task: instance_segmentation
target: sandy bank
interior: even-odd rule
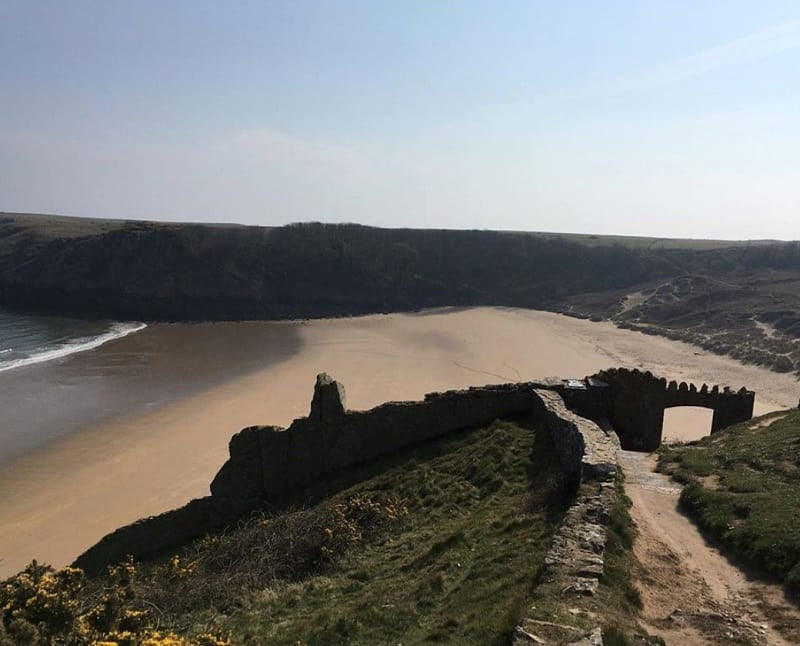
[[[225,458],[228,438],[244,426],[255,424],[286,424],[307,412],[315,375],[324,370],[346,385],[349,408],[367,408],[387,400],[415,399],[430,391],[551,376],[583,376],[610,366],[640,367],[672,379],[750,387],[758,391],[757,413],[796,404],[798,388],[793,376],[780,375],[705,353],[685,344],[615,328],[612,324],[583,321],[543,312],[480,308],[280,324],[298,335],[299,344],[266,369],[238,377],[170,403],[113,417],[61,437],[4,463],[0,479],[1,518],[0,537],[0,575],[15,571],[32,558],[62,566],[110,530],[136,519],[178,506],[191,498],[207,494],[209,482]],[[135,334],[92,351],[102,357],[123,356],[137,339]],[[237,335],[242,326],[276,325],[229,323],[205,327],[206,343],[214,345],[217,334]],[[238,356],[250,356],[248,335],[241,334]],[[181,326],[168,326],[173,343],[180,337]],[[671,432],[700,433],[709,429],[686,428]],[[196,352],[198,339],[184,351]],[[159,334],[157,325],[149,333]]]

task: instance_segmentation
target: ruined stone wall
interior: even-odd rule
[[[349,412],[345,408],[343,387],[326,375],[320,375],[317,380],[310,416],[296,420],[287,430],[274,427],[254,427],[245,429],[233,437],[230,443],[230,457],[211,483],[211,495],[230,498],[271,497],[291,489],[302,487],[329,474],[462,429],[489,424],[496,419],[529,413],[534,401],[533,389],[527,384],[509,384],[430,394],[423,401],[387,403],[367,411]]]
[[[665,399],[666,380],[658,378],[650,373],[636,370],[616,369],[599,373],[598,377],[609,384],[611,389],[612,409],[611,422],[620,439],[623,447],[630,450],[653,451],[660,446],[662,434]]]
[[[696,385],[689,383],[672,381],[667,385],[665,397],[665,407],[686,406],[698,406],[710,408],[714,411],[712,422],[711,432],[714,433],[728,426],[751,419],[753,415],[755,393],[744,388],[734,391],[727,387],[721,389],[716,385],[710,388],[705,383],[698,389]]]
[[[570,604],[576,604],[577,598],[595,595],[604,572],[604,556],[612,508],[616,501],[615,482],[619,441],[613,432],[605,432],[596,423],[577,415],[567,408],[561,396],[553,391],[536,390],[538,401],[533,414],[549,431],[560,457],[564,472],[579,489],[554,537],[544,563],[544,569],[534,592],[533,604],[515,630],[512,640],[513,646],[530,646],[543,643],[603,644],[602,631],[596,626],[585,634],[571,626],[554,622],[549,618],[540,618],[537,607],[539,597],[552,600],[553,594],[572,599]]]
[[[140,558],[156,554],[233,522],[252,509],[267,502],[280,506],[294,491],[302,493],[312,488],[323,493],[326,477],[337,472],[462,429],[487,425],[498,419],[528,414],[536,397],[530,384],[507,384],[428,394],[423,401],[387,403],[367,411],[346,411],[343,387],[326,375],[320,375],[317,380],[309,416],[297,420],[287,429],[272,426],[247,428],[234,435],[229,444],[230,456],[211,483],[211,496],[192,501],[182,508],[144,519],[114,531],[77,558],[74,564],[90,574],[97,574],[108,564],[120,561],[129,555]]]
[[[554,391],[537,389],[532,413],[539,426],[546,429],[550,435],[560,460],[562,471],[571,485],[575,487],[582,481],[587,480],[603,479],[616,473],[616,455],[619,448],[617,437],[612,433],[606,433],[594,422],[578,415],[568,408],[560,394]]]
[[[227,524],[253,507],[267,502],[277,506],[307,490],[324,493],[326,478],[338,472],[463,429],[484,426],[498,419],[533,413],[550,432],[567,478],[575,486],[587,477],[603,477],[614,469],[609,437],[597,424],[609,430],[609,419],[626,449],[653,450],[660,444],[664,408],[684,391],[683,387],[667,388],[665,380],[634,370],[609,370],[593,378],[505,384],[428,394],[423,401],[387,403],[367,411],[346,411],[344,388],[325,374],[318,376],[309,416],[295,420],[287,430],[275,426],[249,427],[234,435],[229,444],[230,456],[211,483],[211,497],[199,499],[182,508],[117,530],[78,558],[76,564],[91,573],[130,554],[142,558]],[[752,392],[720,393],[716,390],[715,423],[720,427],[752,416]],[[694,392],[687,385],[685,398]]]
[[[191,501],[182,507],[156,516],[145,518],[120,528],[109,534],[77,558],[73,565],[82,569],[88,576],[94,576],[102,572],[108,565],[120,562],[129,556],[140,558],[157,554],[167,549],[180,546],[193,539],[236,522],[255,507],[258,501],[253,499],[230,499],[208,496]]]

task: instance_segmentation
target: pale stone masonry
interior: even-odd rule
[[[604,571],[604,555],[611,510],[616,500],[616,479],[619,442],[613,431],[605,432],[593,421],[580,417],[568,409],[560,395],[554,391],[536,390],[539,411],[534,415],[548,430],[559,455],[564,473],[580,483],[577,494],[555,535],[545,560],[544,569],[538,584],[556,590],[562,597],[595,595]],[[535,605],[516,628],[512,642],[514,646],[550,643],[537,636],[537,631],[543,627],[542,622],[534,618]],[[590,644],[603,644],[602,633],[597,627],[588,635],[575,636],[572,627],[547,624],[548,633],[561,631],[563,638],[557,643]]]
[[[606,433],[594,422],[576,414],[566,406],[562,397],[553,390],[535,389],[535,400],[533,414],[548,430],[560,459],[563,472],[576,483],[585,480],[613,480],[617,467],[616,455],[619,448],[618,438],[612,433]]]

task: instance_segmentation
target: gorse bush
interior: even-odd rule
[[[237,602],[231,590],[242,592],[262,589],[276,581],[295,581],[322,572],[338,558],[372,536],[388,523],[396,521],[409,513],[403,500],[393,495],[372,496],[354,495],[341,500],[327,501],[313,508],[291,511],[274,516],[256,514],[226,534],[209,536],[190,545],[179,555],[164,563],[152,566],[147,577],[140,578],[136,584],[138,593],[159,608],[164,615],[173,616],[192,610],[211,608],[227,610]]]
[[[228,534],[206,537],[163,562],[145,566],[129,562],[110,567],[106,575],[96,580],[88,580],[80,569],[70,567],[57,571],[33,562],[20,573],[6,580],[0,589],[0,646],[15,644],[56,644],[104,646],[227,646],[230,641],[210,633],[184,635],[156,629],[161,625],[174,625],[181,614],[195,610],[231,605],[241,593],[264,587],[277,580],[291,581],[322,571],[339,557],[375,533],[385,523],[397,520],[408,513],[403,501],[393,496],[374,497],[355,495],[342,500],[323,503],[315,508],[290,512],[273,517],[257,514]]]
[[[151,612],[141,603],[134,590],[137,568],[132,562],[109,568],[108,576],[101,587],[90,585],[80,569],[70,567],[57,571],[34,561],[20,573],[6,580],[0,589],[0,645],[7,646],[13,644],[48,645],[52,644],[106,646],[228,646],[230,641],[208,633],[194,635],[190,638],[182,637],[172,632],[163,632],[153,628]]]

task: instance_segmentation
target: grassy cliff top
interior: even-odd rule
[[[87,219],[25,214],[0,214],[0,304],[24,311],[88,318],[149,321],[291,319],[408,311],[447,306],[506,306],[555,311],[595,320],[610,319],[625,327],[690,342],[713,352],[785,372],[800,370],[800,243],[707,241],[530,232],[384,229],[345,224],[306,223],[275,228]]]
[[[37,234],[51,238],[71,238],[92,235],[99,235],[110,231],[127,227],[177,229],[184,227],[207,227],[213,229],[259,228],[269,229],[275,227],[224,223],[175,222],[102,218],[87,218],[61,215],[6,212],[0,212],[0,220],[8,220]],[[560,239],[592,247],[617,245],[638,249],[679,249],[702,250],[765,245],[777,242],[770,240],[740,240],[687,239],[664,237],[658,237],[529,231],[503,231],[502,233],[524,236],[531,236],[542,240]]]

